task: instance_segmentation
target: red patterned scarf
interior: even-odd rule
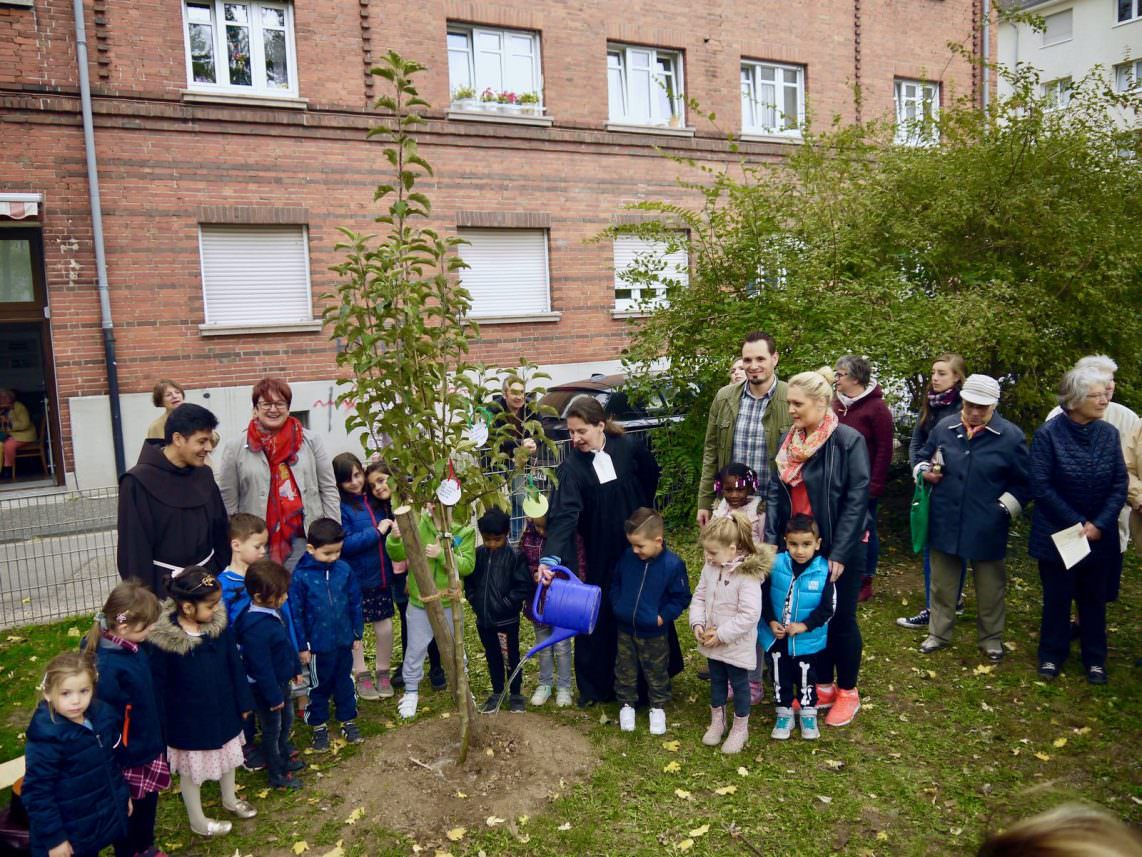
[[[776,455],[776,462],[781,480],[791,487],[801,484],[803,480],[801,473],[803,465],[829,438],[838,426],[838,418],[831,409],[826,412],[820,424],[812,432],[807,432],[803,429],[793,428],[789,431],[784,442]]]
[[[256,420],[251,420],[247,432],[248,447],[255,452],[265,452],[270,472],[270,483],[266,519],[269,536],[269,557],[281,564],[290,554],[293,539],[304,535],[304,508],[300,491],[290,466],[295,464],[303,439],[303,427],[297,418],[291,417],[276,433],[263,433]]]

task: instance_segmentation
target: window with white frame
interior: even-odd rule
[[[804,118],[804,68],[800,66],[744,61],[741,65],[742,132],[770,135],[800,136]]]
[[[1142,60],[1115,65],[1115,89],[1120,92],[1125,92],[1139,85],[1142,81]]]
[[[499,29],[475,26],[449,25],[447,36],[450,89],[453,103],[464,109],[496,109],[502,104],[542,105],[542,85],[539,34],[531,32]]]
[[[1073,36],[1073,9],[1066,9],[1043,18],[1044,28],[1042,35],[1042,46],[1047,47],[1071,40]]]
[[[204,225],[200,225],[200,251],[206,326],[253,326],[302,323],[313,321],[307,231],[303,225],[276,226]]]
[[[1120,23],[1136,19],[1142,17],[1142,0],[1117,0],[1116,4],[1117,10],[1117,21]]]
[[[680,52],[644,47],[609,45],[607,51],[609,118],[613,123],[681,127],[684,123],[682,56]]]
[[[939,84],[925,81],[897,79],[895,83],[895,105],[896,119],[895,142],[902,145],[929,145],[938,142],[938,129],[936,125],[939,112]]]
[[[188,87],[195,90],[266,96],[297,96],[297,82],[292,3],[249,0],[245,2],[227,2],[223,0],[185,0],[183,8]]]
[[[1042,83],[1042,93],[1048,109],[1059,109],[1066,108],[1069,104],[1070,93],[1072,86],[1072,80],[1069,76]]]
[[[675,247],[664,241],[645,238],[633,235],[616,236],[613,245],[615,280],[615,310],[630,311],[666,304],[668,288],[689,285],[689,262],[686,246]]]
[[[468,267],[459,271],[460,282],[470,293],[472,300],[470,313],[472,317],[527,317],[551,312],[550,301],[547,233],[544,229],[481,228],[459,228],[457,235],[469,243],[459,246],[459,255]]]

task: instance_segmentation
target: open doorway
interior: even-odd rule
[[[62,476],[56,396],[44,274],[42,235],[40,228],[0,227],[0,432],[4,456],[3,469],[0,473],[0,491],[61,483]]]

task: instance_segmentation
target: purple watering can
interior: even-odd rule
[[[546,640],[530,649],[525,656],[526,660],[541,650],[578,634],[589,634],[593,632],[598,618],[602,593],[600,587],[582,582],[565,566],[553,566],[552,570],[555,575],[549,584],[538,586],[533,597],[532,610],[537,622],[552,626],[552,634]]]

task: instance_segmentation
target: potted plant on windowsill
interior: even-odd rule
[[[519,97],[515,92],[506,90],[499,93],[497,97],[500,112],[510,115],[519,115],[521,111],[521,106],[519,102]]]
[[[477,105],[475,89],[469,86],[460,86],[452,93],[452,105],[453,109],[470,111],[475,110]]]
[[[520,95],[519,100],[521,111],[524,115],[537,116],[541,116],[543,112],[537,92],[528,92]]]
[[[482,91],[479,98],[480,104],[480,109],[487,111],[494,111],[498,109],[498,95],[489,87]]]

